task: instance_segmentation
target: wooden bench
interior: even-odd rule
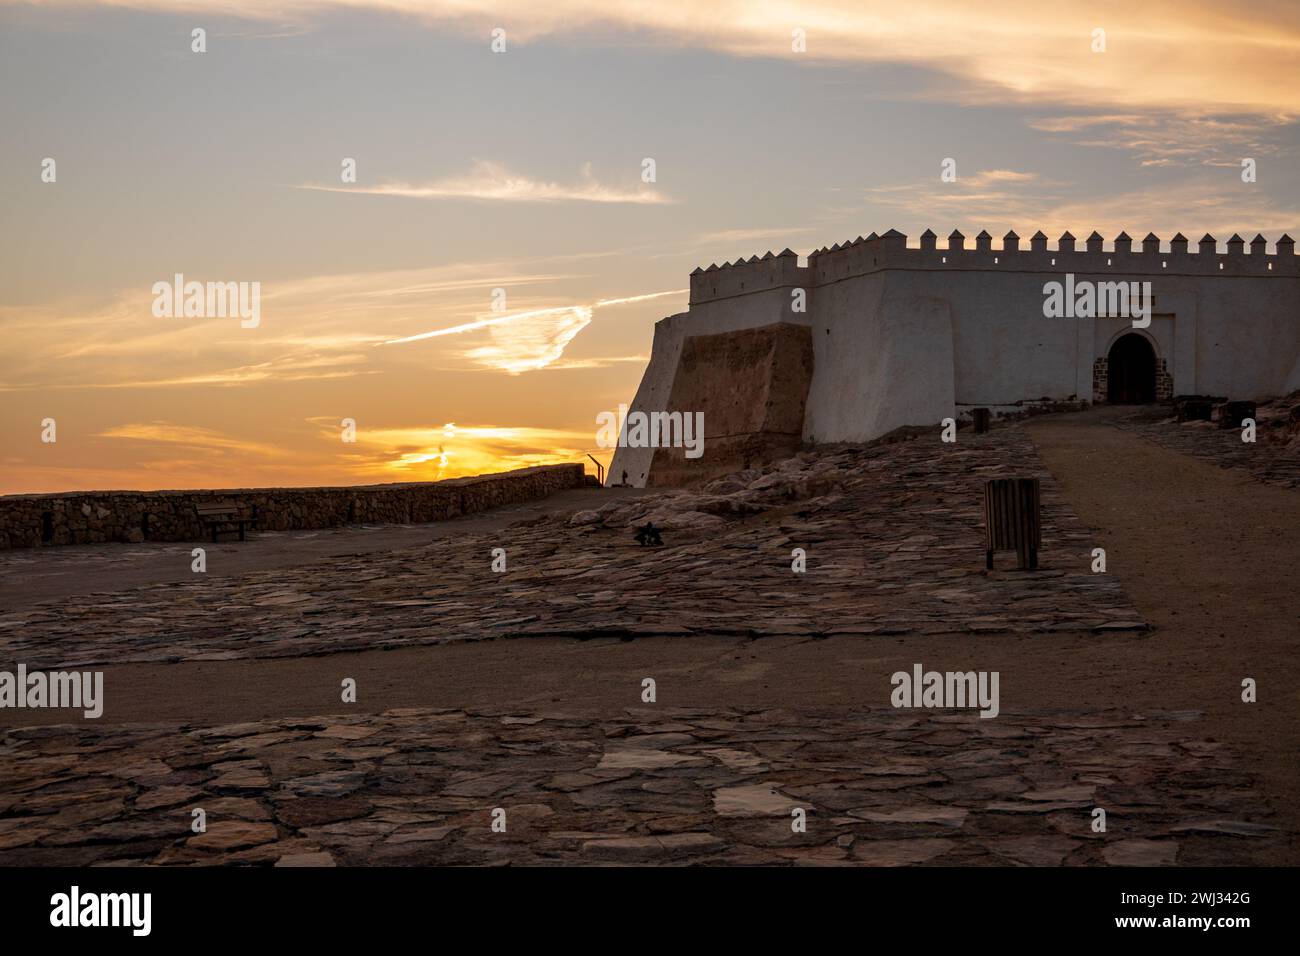
[[[992,571],[994,551],[1017,550],[1020,569],[1038,569],[1038,552],[1041,546],[1041,509],[1039,479],[1035,478],[990,479],[985,485],[986,567]]]
[[[245,541],[245,527],[250,520],[242,516],[240,505],[232,500],[224,500],[195,506],[198,519],[204,524],[211,526],[213,544],[218,541],[218,535],[224,525],[235,525],[238,529],[240,542]]]

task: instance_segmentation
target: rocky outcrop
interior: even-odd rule
[[[1165,406],[1143,406],[1130,409],[1111,420],[1111,424],[1178,452],[1216,463],[1221,467],[1240,469],[1267,483],[1293,488],[1300,487],[1300,391],[1258,403],[1223,402],[1220,396],[1181,396],[1175,403],[1175,415]],[[1240,419],[1224,412],[1235,405],[1239,417],[1243,406],[1248,409],[1254,404],[1255,441],[1243,441]]]
[[[207,534],[195,511],[197,505],[234,500],[253,529],[281,531],[322,528],[361,523],[421,523],[441,520],[545,496],[562,489],[582,486],[584,471],[582,464],[563,464],[436,482],[329,488],[82,492],[62,494],[0,496],[0,549],[86,543],[202,540]]]
[[[576,512],[567,523],[572,527],[594,525],[619,528],[634,528],[649,522],[661,528],[679,530],[707,530],[725,525],[728,519],[747,517],[799,501],[805,501],[843,492],[849,479],[843,468],[847,453],[822,455],[815,452],[803,452],[795,456],[770,464],[763,469],[751,468],[731,473],[695,488],[667,490],[661,493],[611,501],[599,509]]]

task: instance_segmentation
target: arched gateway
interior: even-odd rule
[[[1156,399],[1156,356],[1151,343],[1142,335],[1131,332],[1119,337],[1113,344],[1108,354],[1107,371],[1107,402],[1113,404],[1138,404],[1153,403]]]

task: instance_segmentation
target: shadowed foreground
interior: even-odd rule
[[[1195,712],[1138,716],[1114,713],[1004,714],[997,719],[934,713],[917,716],[880,708],[851,715],[792,711],[645,709],[618,718],[599,720],[555,714],[490,714],[408,708],[370,716],[269,721],[179,733],[166,729],[27,729],[6,735],[0,760],[9,805],[41,814],[34,819],[0,820],[0,861],[9,864],[88,864],[96,862],[342,864],[730,863],[735,864],[1239,864],[1280,839],[1276,828],[1260,820],[1250,779],[1205,731]],[[1094,806],[1108,808],[1107,834],[1090,831]],[[207,833],[190,832],[193,807],[208,813]],[[807,833],[792,830],[793,808],[807,812]],[[492,831],[492,809],[505,809],[505,833]]]
[[[105,717],[70,725],[68,711],[0,711],[0,863],[498,864],[502,863],[1231,864],[1296,862],[1294,616],[1281,569],[1295,566],[1298,496],[1111,426],[1101,411],[1005,427],[942,447],[933,436],[871,449],[832,449],[685,494],[585,495],[530,508],[521,523],[470,524],[427,541],[419,530],[330,533],[301,551],[251,542],[221,574],[151,584],[148,577],[87,587],[69,575],[42,579],[68,598],[22,603],[0,617],[4,657],[39,664],[104,662]],[[986,477],[1030,473],[1044,479],[1043,570],[984,572],[977,491]],[[1001,714],[889,708],[890,673],[916,662],[942,670],[999,670]],[[664,548],[637,548],[630,529],[649,518],[666,531]],[[1240,703],[1241,675],[1260,677],[1261,703]],[[491,574],[489,549],[508,547],[510,571]],[[1108,574],[1090,573],[1090,550],[1108,548]],[[791,574],[790,550],[807,548],[809,573]],[[643,677],[657,679],[658,704],[639,703]],[[357,703],[339,703],[342,677],[358,680]],[[807,833],[791,831],[793,809],[807,812]],[[207,833],[190,831],[193,810],[206,812]],[[506,832],[491,830],[493,809],[506,810]],[[1092,831],[1096,807],[1107,811],[1107,832]]]

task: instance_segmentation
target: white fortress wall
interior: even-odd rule
[[[1222,395],[1232,399],[1257,399],[1278,396],[1300,388],[1295,372],[1300,350],[1300,277],[1253,282],[1245,278],[1201,281],[1197,294],[1198,312],[1194,370],[1195,388],[1183,390],[1175,379],[1176,392]]]
[[[673,376],[687,325],[691,320],[691,313],[687,312],[663,318],[655,324],[651,356],[628,412],[662,410],[671,390]],[[615,451],[606,478],[606,485],[622,484],[624,470],[628,475],[628,482],[642,488],[649,473],[654,449],[625,447],[619,446]]]
[[[876,273],[835,281],[816,289],[813,334],[815,366],[805,417],[804,440],[811,442],[865,441],[907,424],[936,424],[954,413],[952,324],[949,306],[944,299],[895,288],[892,276]]]
[[[1228,239],[1226,252],[1208,235],[1194,247],[1180,234],[1166,244],[1149,234],[1136,251],[1126,233],[1109,243],[1095,233],[1081,243],[1067,232],[1052,249],[1040,231],[1022,249],[1019,237],[1009,232],[998,249],[985,231],[969,247],[956,231],[942,250],[928,229],[917,248],[907,248],[905,237],[894,231],[812,252],[804,269],[791,251],[692,273],[690,310],[657,323],[652,357],[632,408],[660,411],[670,392],[685,337],[791,322],[811,327],[815,364],[805,412],[804,439],[811,442],[868,441],[903,425],[929,426],[974,407],[1007,408],[1018,402],[1094,400],[1100,364],[1118,337],[1135,331],[1152,343],[1162,381],[1172,394],[1213,394],[1235,399],[1263,399],[1300,389],[1300,269],[1291,238],[1283,236],[1269,255],[1265,239]],[[1045,317],[1045,283],[1065,283],[1068,273],[1079,283],[1150,282],[1153,304],[1150,327],[1135,330],[1131,317]],[[612,482],[626,469],[633,484],[643,484],[652,449],[619,449],[610,472]],[[791,311],[791,290],[806,291],[807,313]]]
[[[1235,236],[1224,255],[1209,237],[1194,254],[1180,235],[1165,252],[1151,235],[1136,253],[1122,234],[1108,251],[1095,233],[1081,250],[1067,233],[1056,250],[1047,250],[1047,237],[1037,234],[1026,251],[1012,232],[997,250],[984,232],[969,250],[958,233],[951,249],[938,249],[928,231],[919,249],[906,249],[904,237],[892,234],[835,247],[809,256],[814,278],[814,326],[822,329],[846,322],[839,347],[831,348],[817,335],[818,357],[842,347],[852,351],[894,325],[893,309],[914,310],[905,303],[937,298],[951,314],[954,391],[957,406],[1007,406],[1019,401],[1093,399],[1093,366],[1121,333],[1134,331],[1131,317],[1049,318],[1043,315],[1044,284],[1074,274],[1075,283],[1150,282],[1154,303],[1151,326],[1139,332],[1151,342],[1178,394],[1212,392],[1234,398],[1267,397],[1296,389],[1300,344],[1300,270],[1288,236],[1279,241],[1277,255],[1265,254],[1266,244],[1257,238],[1248,254]],[[809,407],[810,433],[831,441],[820,421],[835,414],[824,406],[837,389],[847,386],[846,370],[817,385],[817,399]],[[941,369],[924,355],[914,374],[932,382]],[[892,334],[933,339],[918,329],[900,329]],[[883,276],[883,286],[870,286],[861,281],[871,274]],[[862,328],[871,322],[881,326],[876,332]],[[894,383],[909,391],[909,382]],[[884,422],[861,429],[883,428]]]
[[[1042,275],[1024,272],[999,274],[981,271],[942,272],[926,271],[897,271],[889,274],[889,285],[918,296],[925,290],[947,303],[952,316],[953,386],[955,403],[970,406],[1005,406],[1023,400],[1067,401],[1078,394],[1081,367],[1078,319],[1048,319],[1043,316]],[[1087,358],[1087,398],[1091,392],[1091,354]]]

